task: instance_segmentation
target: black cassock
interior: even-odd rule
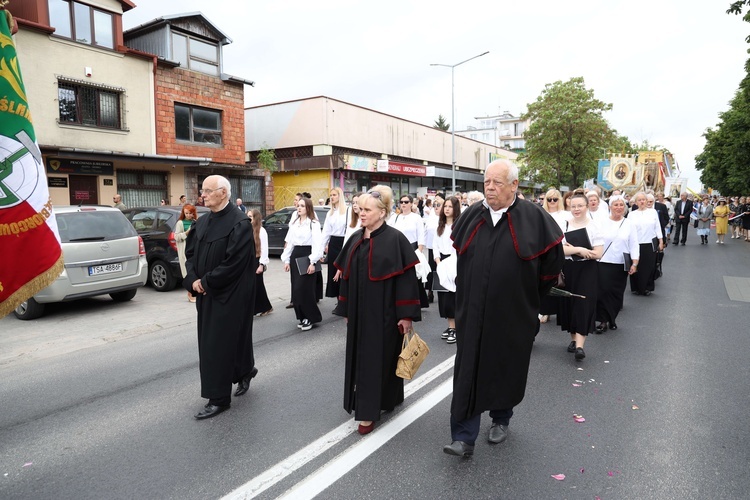
[[[254,363],[252,340],[252,321],[255,287],[255,274],[258,264],[255,252],[252,224],[245,214],[238,210],[230,203],[220,212],[204,215],[196,221],[194,230],[189,233],[186,246],[186,275],[182,286],[193,293],[192,283],[199,278],[206,294],[196,296],[199,357],[201,384],[201,396],[213,400],[224,400],[221,404],[227,404],[231,395],[232,383],[237,383],[253,369]]]
[[[340,282],[340,295],[334,314],[347,317],[347,335],[344,398],[344,409],[350,413],[354,411],[356,420],[367,421],[379,421],[381,410],[389,411],[404,400],[403,380],[395,375],[396,366],[403,338],[398,329],[397,322],[402,319],[421,320],[420,302],[415,269],[418,259],[407,238],[399,231],[385,224],[371,233],[370,238],[364,239],[364,230],[360,229],[350,237],[333,265],[343,273]]]
[[[483,203],[476,203],[463,212],[454,225],[452,235],[457,253],[456,303],[457,351],[454,372],[454,389],[451,410],[452,417],[457,421],[465,420],[487,410],[511,409],[522,401],[524,396],[533,341],[537,330],[540,299],[554,284],[563,264],[562,233],[558,225],[543,209],[528,201],[516,199],[494,227],[489,210]]]

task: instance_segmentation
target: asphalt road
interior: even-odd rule
[[[309,332],[299,332],[292,311],[283,308],[289,297],[288,278],[277,259],[272,260],[267,281],[275,312],[255,321],[254,336],[259,373],[246,396],[234,399],[230,411],[200,423],[191,417],[204,404],[199,389],[194,309],[180,290],[160,294],[144,287],[130,303],[115,304],[106,297],[55,306],[41,319],[25,323],[9,316],[0,321],[0,499],[72,498],[279,498],[462,498],[626,498],[684,499],[747,498],[750,490],[750,362],[750,303],[729,300],[723,277],[750,278],[750,244],[730,239],[725,246],[701,246],[693,232],[686,247],[668,247],[663,276],[651,298],[627,295],[617,331],[589,337],[584,361],[577,363],[565,349],[569,339],[551,322],[543,325],[534,348],[526,397],[512,418],[508,442],[490,446],[484,438],[490,419],[485,415],[473,459],[461,459],[441,453],[448,441],[453,348],[437,338],[445,326],[433,305],[417,328],[432,350],[418,377],[406,385],[407,400],[364,438],[357,435],[351,417],[342,409],[344,321],[331,315],[333,299],[321,301],[324,322]],[[573,414],[583,415],[585,423],[574,422]],[[550,477],[564,473],[564,481]]]

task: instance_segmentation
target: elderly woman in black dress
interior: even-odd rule
[[[379,421],[381,411],[391,411],[404,400],[403,379],[396,376],[396,367],[404,333],[411,329],[412,322],[421,320],[419,290],[415,270],[418,259],[407,238],[399,231],[386,223],[392,201],[392,192],[389,187],[378,185],[359,198],[361,228],[348,239],[334,264],[338,271],[335,278],[340,280],[340,299],[333,313],[347,318],[347,332],[344,401],[344,409],[350,413],[354,411],[359,434],[368,434],[374,427],[374,422]]]

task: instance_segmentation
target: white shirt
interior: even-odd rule
[[[600,201],[597,211],[594,212],[588,209],[589,216],[593,221],[600,225],[605,224],[608,219],[609,221],[609,215],[610,215],[608,207],[604,203]]]
[[[425,234],[425,247],[429,249],[434,249],[434,244],[435,232],[437,228],[439,221],[439,217],[436,215],[424,216]]]
[[[437,234],[437,226],[432,230],[433,234],[433,258],[440,258],[440,255],[456,255],[456,251],[453,245],[453,241],[451,240],[452,224],[447,224],[445,225],[442,236]]]
[[[323,257],[322,233],[319,221],[315,220],[298,218],[290,227],[285,238],[286,245],[280,259],[286,264],[290,264],[290,257],[295,246],[311,246],[312,248],[309,258],[311,264],[314,264]]]
[[[393,214],[387,224],[401,231],[406,236],[410,243],[416,243],[421,246],[425,244],[425,227],[421,217],[417,214],[412,212],[406,215],[402,214]]]
[[[491,208],[485,200],[481,203],[489,210],[492,220],[494,227],[500,221],[503,215],[508,209],[517,200],[514,195],[514,200],[509,206],[496,211]]]
[[[260,244],[261,246],[260,252],[259,263],[264,265],[268,265],[269,261],[268,246],[268,238],[266,230],[261,226],[259,233]]]
[[[604,253],[599,262],[618,264],[624,264],[624,260],[623,253],[629,253],[633,260],[638,260],[640,257],[640,248],[638,242],[636,230],[632,227],[632,221],[628,218],[624,218],[620,221],[614,221],[610,219],[600,226],[601,231],[605,242],[604,247]]]
[[[590,221],[585,227],[592,249],[595,247],[604,245],[604,239],[601,231],[598,226],[596,222]],[[569,260],[573,260],[573,255],[569,255],[564,258]],[[564,231],[572,231],[580,228],[574,229],[569,227]],[[567,242],[564,236],[563,238],[563,244]]]
[[[663,236],[660,223],[658,217],[658,213],[653,209],[633,210],[628,216],[628,220],[630,220],[637,233],[637,237],[639,244],[651,243],[654,237],[662,238]]]
[[[548,212],[549,214],[555,221],[563,232],[565,231],[566,223],[573,218],[572,213],[568,211],[563,210],[559,210],[555,212]]]
[[[338,210],[334,209],[332,214],[330,211],[326,218],[323,229],[323,247],[325,248],[328,244],[331,236],[337,236],[341,237],[345,236],[347,220],[346,215],[348,211],[341,215]]]

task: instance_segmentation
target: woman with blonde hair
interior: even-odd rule
[[[572,217],[571,213],[563,209],[563,201],[562,196],[556,188],[552,187],[546,193],[543,200],[542,207],[555,221],[563,232],[565,229],[565,225]],[[554,315],[558,313],[559,305],[559,298],[546,295],[541,298],[539,317],[540,323],[546,323],[550,315]]]
[[[265,316],[274,311],[268,297],[264,282],[264,273],[266,272],[269,261],[268,250],[268,238],[266,230],[262,226],[262,216],[259,210],[253,209],[248,211],[248,216],[252,222],[253,232],[255,243],[256,258],[258,259],[258,266],[255,273],[256,286],[255,289],[254,314],[257,316]]]
[[[323,229],[323,247],[326,254],[327,270],[327,281],[325,297],[338,297],[339,291],[339,283],[333,279],[336,270],[332,264],[338,256],[340,251],[343,246],[347,223],[346,215],[347,211],[343,190],[339,187],[335,187],[330,190],[330,209],[325,221]]]
[[[186,276],[186,257],[185,252],[188,233],[197,219],[197,211],[194,205],[186,204],[181,207],[181,212],[177,223],[174,230],[174,237],[176,244],[181,273],[183,278]],[[189,302],[196,303],[196,298],[188,291],[188,298]]]
[[[358,201],[362,193],[358,192],[352,195],[350,206],[347,208],[348,214],[346,218],[347,222],[344,240],[344,245],[354,232],[360,228],[359,208]]]
[[[350,413],[354,411],[354,420],[359,421],[358,432],[363,435],[372,431],[375,422],[380,420],[381,411],[391,411],[404,400],[404,381],[396,375],[396,367],[402,344],[402,335],[411,329],[412,322],[421,320],[419,296],[415,267],[419,261],[408,239],[399,231],[386,223],[392,202],[392,190],[387,186],[377,185],[359,198],[361,226],[346,243],[333,265],[338,269],[336,277],[341,282],[340,291],[341,298],[333,313],[347,318],[346,329],[347,333],[345,370],[344,409]]]

